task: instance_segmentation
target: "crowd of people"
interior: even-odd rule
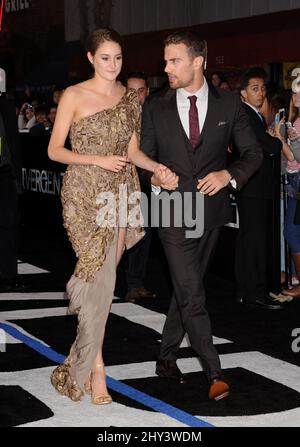
[[[40,136],[46,134],[51,134],[54,125],[58,104],[63,92],[64,91],[54,87],[52,91],[49,92],[49,98],[44,99],[32,95],[29,87],[27,87],[19,99],[18,102],[22,101],[22,105],[16,104],[16,112],[18,116],[18,128],[20,132],[25,132],[35,136]]]

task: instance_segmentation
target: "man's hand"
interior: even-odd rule
[[[158,186],[164,188],[162,189],[170,190],[174,190],[178,187],[178,183],[179,177],[168,168],[165,166],[161,164],[159,164],[157,168],[155,170],[153,175],[151,179],[151,183],[155,186]]]
[[[219,171],[213,172],[209,174],[202,179],[198,180],[197,190],[198,189],[201,193],[210,195],[211,196],[215,195],[219,190],[227,186],[231,180],[231,176],[227,170],[221,170],[223,171]]]

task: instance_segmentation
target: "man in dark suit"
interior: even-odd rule
[[[7,99],[3,93],[0,96],[0,291],[4,292],[19,291],[24,291],[24,286],[17,281],[17,263],[18,219],[18,190],[21,191],[21,160],[20,147],[15,108],[13,102]]]
[[[186,193],[193,194],[193,204],[198,200],[199,190],[204,196],[204,234],[200,237],[187,237],[186,228],[172,227],[159,228],[159,233],[168,261],[174,289],[174,293],[163,331],[162,343],[156,371],[159,376],[170,378],[183,382],[184,378],[176,364],[176,355],[186,331],[192,347],[201,360],[209,382],[209,398],[217,400],[229,395],[229,387],[222,374],[219,357],[213,344],[209,317],[205,307],[205,293],[203,285],[203,279],[216,244],[221,226],[229,222],[231,217],[228,186],[231,182],[232,187],[241,188],[259,167],[261,162],[261,150],[251,129],[240,99],[232,93],[219,91],[208,85],[203,73],[207,53],[206,44],[196,33],[185,31],[172,34],[165,41],[165,69],[169,79],[170,89],[147,100],[143,110],[142,121],[141,148],[152,158],[156,159],[169,169],[156,176],[145,171],[141,177],[159,192],[159,188],[176,189],[182,196]],[[226,153],[232,137],[241,153],[241,159],[226,169]]]
[[[145,227],[145,236],[127,252],[128,264],[126,279],[127,279],[128,290],[124,301],[132,302],[134,303],[144,298],[151,299],[155,298],[156,294],[148,290],[144,286],[144,279],[149,256],[152,233],[151,235],[151,227]],[[127,88],[134,89],[137,93],[141,107],[141,111],[144,103],[149,93],[148,81],[144,72],[132,72],[127,75],[126,86]]]
[[[239,216],[239,232],[236,247],[236,260],[235,267],[237,286],[237,301],[245,304],[262,306],[267,309],[274,310],[280,309],[282,305],[271,298],[268,293],[267,273],[268,247],[268,238],[271,233],[270,229],[272,224],[271,217],[272,201],[275,197],[276,185],[280,181],[280,177],[274,169],[274,159],[281,156],[282,142],[279,138],[271,136],[267,131],[266,121],[259,111],[262,106],[266,96],[266,72],[260,68],[252,68],[245,73],[241,80],[241,94],[244,104],[244,109],[249,118],[251,126],[263,150],[263,161],[261,166],[241,191],[236,194]]]

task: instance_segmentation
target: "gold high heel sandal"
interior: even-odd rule
[[[108,394],[106,394],[95,396],[92,395],[92,383],[90,380],[91,388],[91,400],[93,404],[99,405],[103,405],[112,403],[112,397]],[[105,366],[104,363],[97,363],[96,366],[99,367],[103,367]],[[92,373],[91,376],[92,378]],[[87,388],[89,389],[88,386]]]
[[[91,372],[90,372],[88,380],[84,385],[84,387],[85,393],[91,395],[92,391],[91,378]]]

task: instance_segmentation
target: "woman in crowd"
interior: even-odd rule
[[[292,160],[288,161],[287,168],[288,186],[287,184],[288,198],[288,203],[286,212],[286,216],[284,234],[290,248],[298,280],[300,279],[300,225],[294,223],[297,201],[297,196],[299,192],[300,180],[300,163],[299,154],[296,152],[298,147],[296,143],[300,134],[300,93],[293,93],[290,104],[289,117],[289,122],[293,123],[293,128],[287,131],[290,139],[290,145],[294,156]],[[283,294],[295,297],[300,297],[300,283],[290,288],[283,290]]]

